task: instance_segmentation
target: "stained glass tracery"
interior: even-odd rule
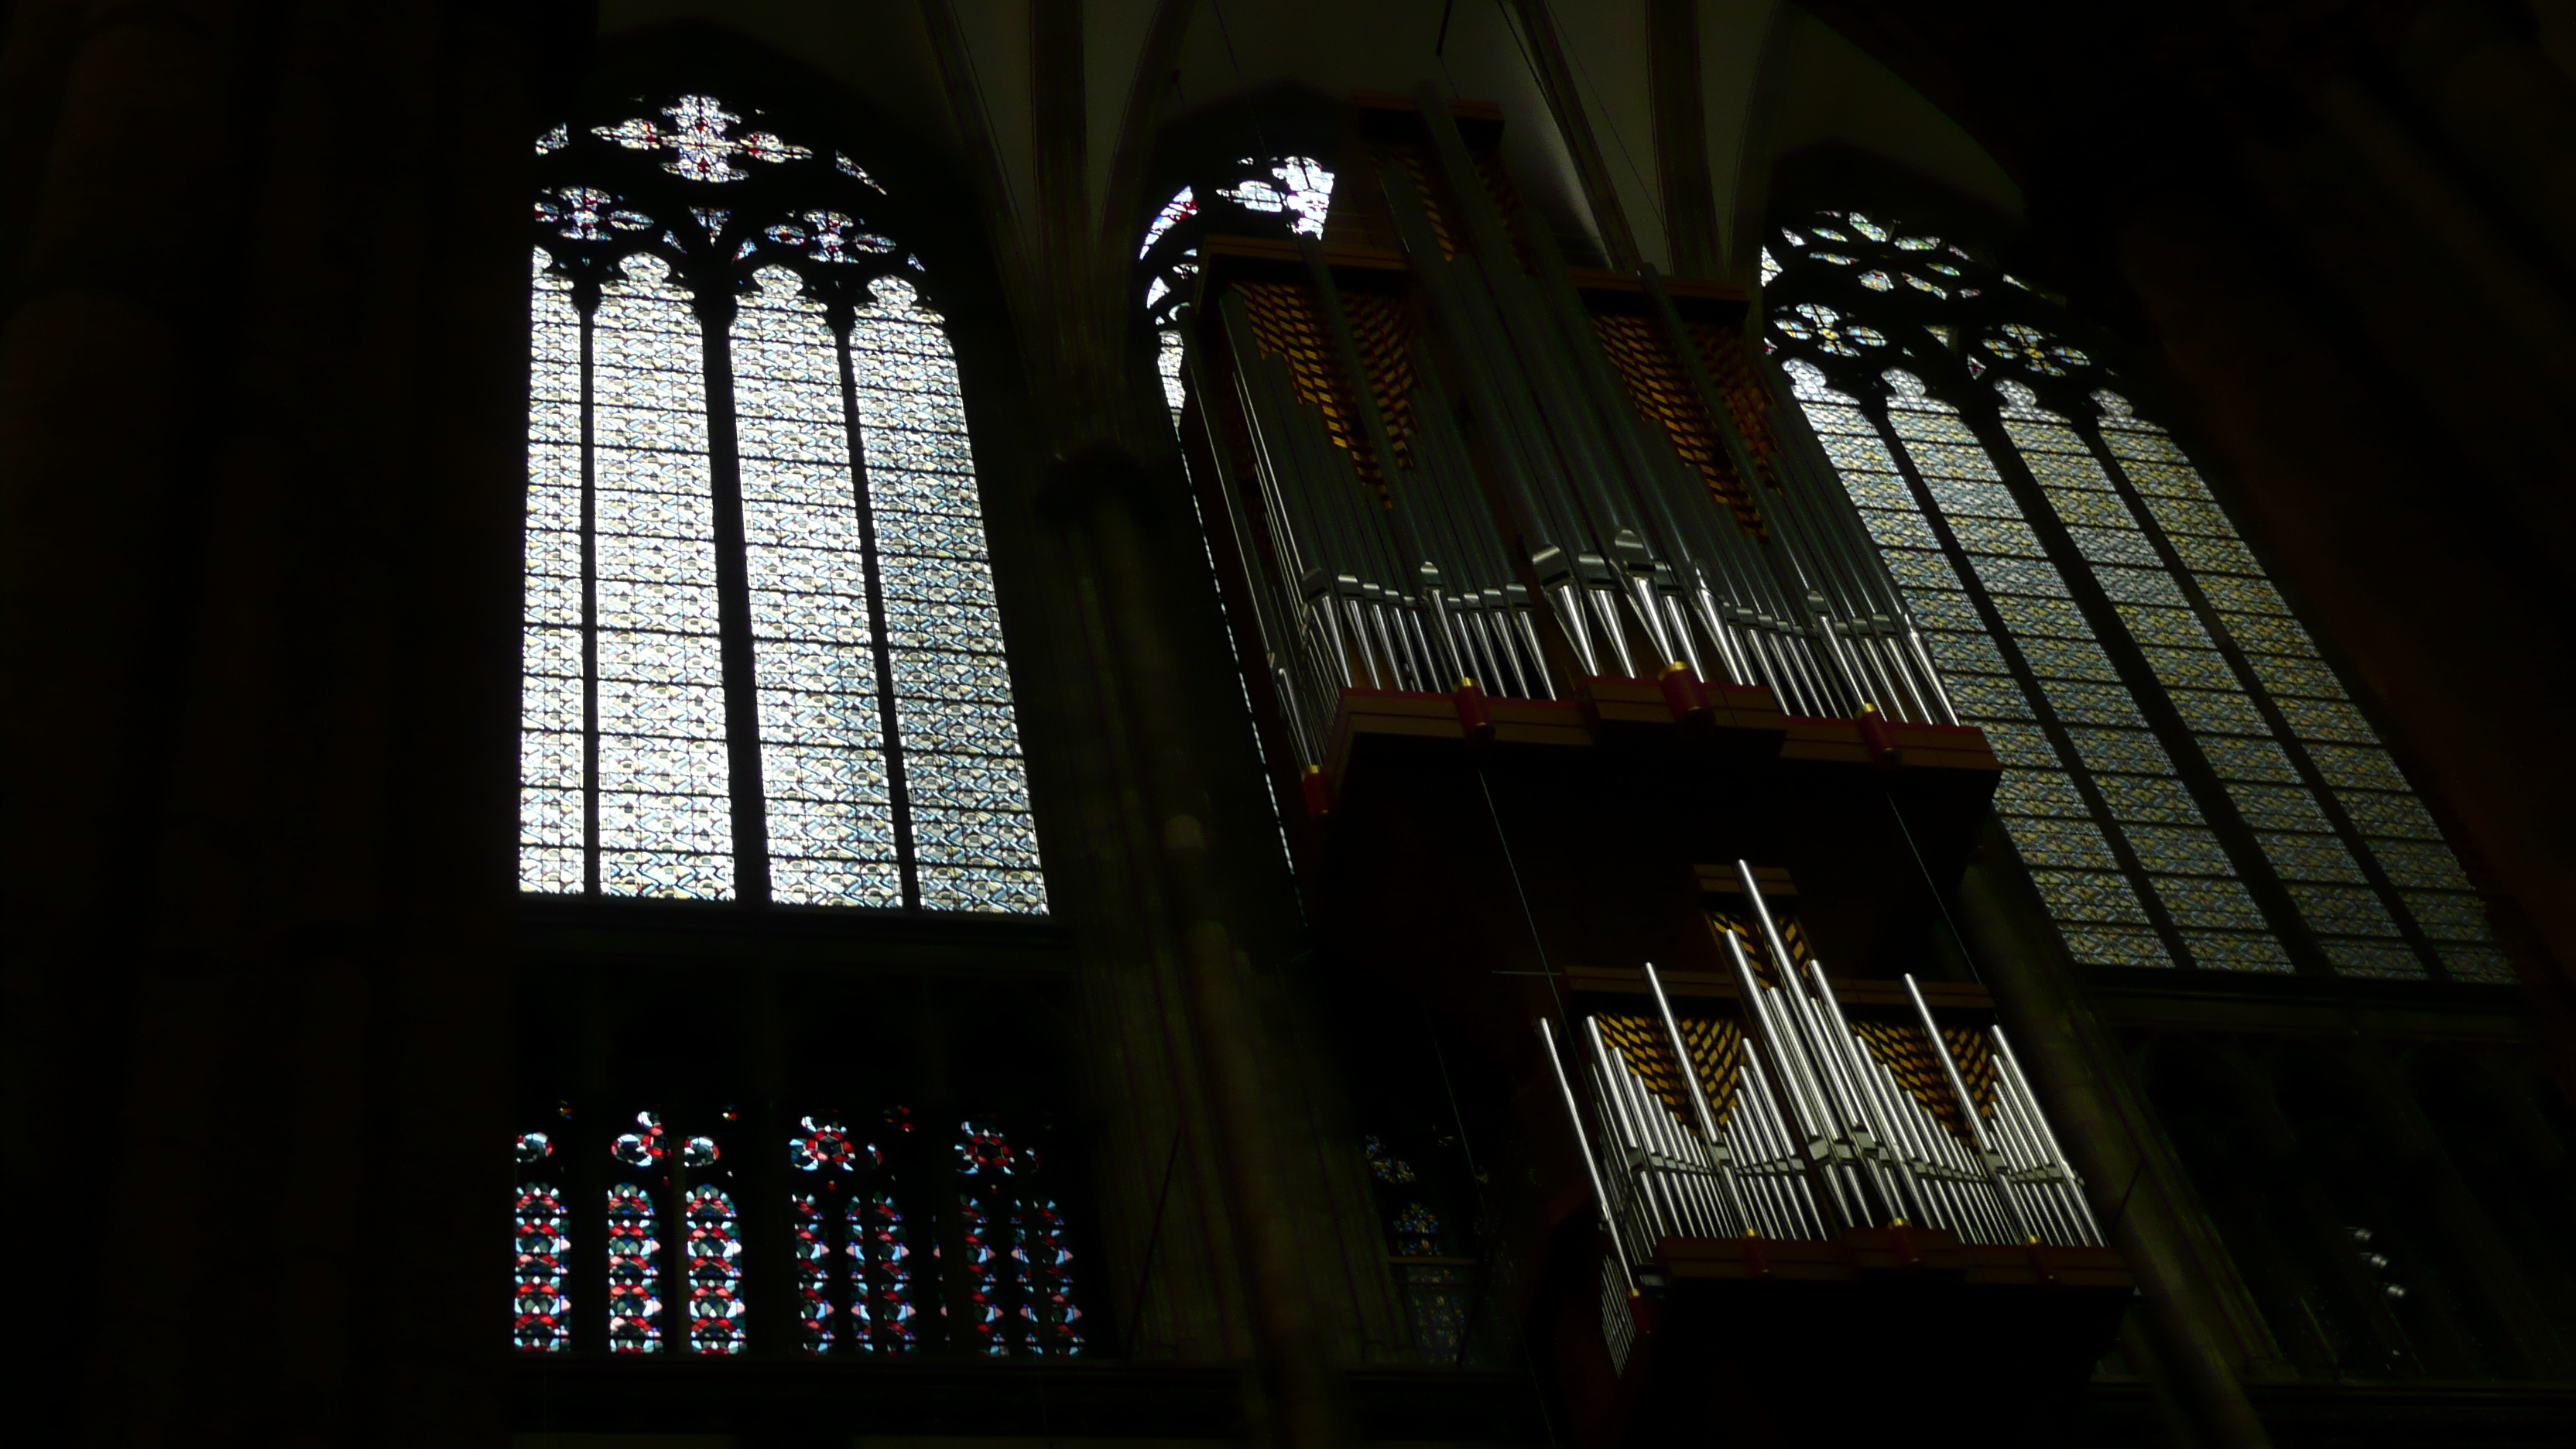
[[[1321,237],[1329,211],[1334,180],[1333,173],[1312,158],[1292,156],[1280,159],[1269,167],[1268,179],[1248,178],[1215,193],[1251,211],[1284,213],[1291,217],[1291,229],[1295,234]],[[1262,164],[1248,157],[1239,164],[1248,168]]]
[[[521,886],[530,891],[1042,914],[1045,900],[956,367],[941,318],[920,299],[918,261],[884,233],[881,186],[845,156],[791,144],[708,96],[684,96],[604,125],[556,128],[543,139],[532,316]],[[752,166],[794,181],[787,206],[736,188]]]
[[[1179,188],[1145,224],[1138,253],[1149,323],[1169,337],[1173,311],[1185,301],[1196,274],[1199,238],[1213,231],[1228,234],[1322,237],[1330,215],[1335,173],[1315,158],[1303,156],[1246,156],[1220,173]]]
[[[731,134],[744,118],[729,112],[712,96],[684,95],[659,110],[663,122],[640,116],[593,128],[593,134],[629,149],[671,153],[661,163],[670,173],[692,181],[719,182],[741,181],[747,173],[736,162],[737,158],[776,163],[809,157],[812,152],[764,132]]]
[[[2098,356],[2066,340],[2061,302],[1955,243],[1852,213],[1824,213],[1765,260],[1771,337],[1803,410],[1914,606],[1965,717],[1984,728],[2007,769],[1995,805],[2076,958],[2098,964],[2290,971],[2301,958],[2346,975],[2510,980],[2473,889],[2387,753],[2181,450],[2113,388]],[[1807,253],[1806,236],[1846,250]]]

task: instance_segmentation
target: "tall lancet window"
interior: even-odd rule
[[[919,261],[897,242],[896,202],[847,156],[783,140],[752,113],[705,96],[675,96],[540,139],[533,284],[523,714],[521,887],[532,892],[1031,914],[1046,906],[956,364]]]
[[[1963,716],[1984,728],[2007,767],[1996,806],[2076,958],[2087,963],[2509,981],[2478,897],[2420,801],[2182,449],[2136,409],[2116,377],[2067,336],[2074,326],[2055,301],[1952,240],[1858,212],[1823,212],[1773,236],[1763,257],[1768,341],[1805,415],[1904,587]]]

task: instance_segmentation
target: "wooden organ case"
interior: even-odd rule
[[[1404,1001],[1465,1046],[1497,1089],[1508,1140],[1484,1142],[1485,1247],[1528,1268],[1484,1285],[1480,1315],[1519,1323],[1590,1443],[1862,1441],[1981,1404],[1988,1438],[2034,1435],[2083,1383],[2134,1293],[1964,957],[1937,928],[2000,773],[1981,733],[1960,726],[1872,541],[1746,328],[1746,298],[1727,288],[1571,267],[1500,161],[1498,112],[1425,95],[1355,99],[1330,225],[1321,239],[1206,238],[1188,310],[1184,440],[1326,965],[1360,994]]]

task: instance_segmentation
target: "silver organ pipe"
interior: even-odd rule
[[[1680,1018],[1651,964],[1643,969],[1652,1016],[1584,1016],[1576,1043],[1590,1100],[1582,1100],[1560,1060],[1559,1082],[1624,1273],[1653,1260],[1669,1238],[1825,1239],[1842,1229],[1910,1226],[1943,1230],[1968,1243],[2100,1247],[2104,1241],[2083,1190],[1999,1026],[1973,1033],[1941,1026],[1912,976],[1903,982],[1913,1021],[1875,1020],[1856,1028],[1819,963],[1795,961],[1757,893],[1752,896],[1772,985],[1729,933],[1739,995],[1735,1019]],[[1982,1058],[1973,1084],[1952,1040],[1975,1044]]]

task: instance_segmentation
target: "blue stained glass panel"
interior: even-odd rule
[[[2141,925],[2148,923],[2146,914],[2127,876],[2111,871],[2075,871],[2039,868],[2030,872],[2054,915],[2064,920]]]
[[[2123,822],[2123,828],[2132,848],[2148,870],[2164,874],[2183,875],[2233,876],[2234,869],[2213,831],[2204,828]]]
[[[2062,720],[2069,724],[2108,725],[2144,728],[2145,722],[2130,695],[2116,686],[2070,680],[2048,679],[2042,684],[2045,695]]]
[[[2042,557],[2042,551],[2035,535],[2019,518],[1975,517],[1954,514],[1950,519],[1952,530],[1963,549],[1973,554],[1996,554],[2029,558]]]
[[[2094,634],[2080,611],[2069,600],[2018,595],[1994,596],[1992,603],[1996,613],[2016,636],[2036,636],[2090,641]]]
[[[1962,715],[1979,722],[1994,720],[2030,721],[2036,717],[2033,707],[2017,682],[2007,677],[1958,673],[1944,680],[1954,702]]]
[[[1954,592],[1960,590],[1960,580],[1947,558],[1940,553],[1924,550],[1888,548],[1882,556],[1891,574],[1910,596],[1925,591],[1941,591]]]
[[[2099,644],[2089,637],[2070,639],[2029,637],[2018,640],[2035,673],[2044,678],[2055,678],[2118,682],[2119,676]]]
[[[597,576],[598,717],[604,777],[615,760],[619,788],[599,781],[601,887],[604,893],[722,898],[732,895],[731,825],[713,571],[711,482],[707,468],[703,350],[691,299],[660,257],[634,256],[624,263],[625,279],[607,283],[593,321],[595,466],[600,486],[593,505]]]
[[[2339,792],[2357,789],[2401,792],[2409,787],[2386,751],[2375,746],[2359,746],[2324,743],[2310,743],[2308,750],[2320,773]]]
[[[2473,887],[2448,846],[2431,842],[2373,841],[2373,850],[2386,873],[2400,886],[2437,888],[2466,892]]]
[[[2151,568],[2159,566],[2160,561],[2142,533],[2116,523],[2094,527],[2089,519],[2086,526],[2069,526],[2070,539],[2087,562],[2100,567]],[[2076,511],[2059,508],[2062,517]],[[2070,525],[2075,524],[2077,518],[2067,518]],[[2073,495],[2090,498],[2096,495]]]
[[[773,898],[797,903],[901,904],[893,805],[878,698],[882,692],[865,594],[867,575],[838,350],[822,301],[807,297],[793,272],[769,267],[741,300],[733,331],[755,674],[760,688],[763,765]]]
[[[952,351],[940,322],[899,279],[878,283],[876,301],[859,312],[851,340],[870,499],[877,525],[898,726],[907,745],[915,843],[922,904],[928,908],[1043,913],[1045,906],[997,609],[980,524],[980,502]],[[962,796],[953,789],[970,778],[975,784]]]
[[[2304,739],[2376,746],[2379,737],[2356,708],[2340,700],[2286,698],[2275,701],[2294,733]]]
[[[2037,558],[1979,556],[1971,560],[1980,581],[1990,590],[1999,593],[2018,593],[2051,597],[2065,597],[2067,591],[2062,577],[2050,563]]]
[[[2099,827],[2087,820],[2012,818],[2007,821],[2007,830],[2024,861],[2034,867],[2066,867],[2115,870],[2119,865]]]
[[[2296,834],[2265,832],[2256,837],[2267,859],[2283,879],[2360,885],[2368,883],[2358,863],[2340,838],[2329,834]]]
[[[2196,963],[2206,969],[2289,972],[2296,969],[2278,940],[2265,931],[2248,930],[2231,932],[2189,931],[2182,933]]]
[[[2456,979],[2489,984],[2512,984],[2520,978],[2508,959],[2501,951],[2486,945],[2445,942],[2438,952],[2444,965]]]
[[[2093,571],[2095,578],[2109,598],[2119,605],[2129,604],[2186,607],[2186,601],[2179,587],[2150,555],[2145,556],[2148,567],[2096,566]]]
[[[2332,826],[2312,793],[2300,785],[2260,784],[2260,775],[2251,775],[2245,780],[2230,780],[2226,790],[2242,816],[2256,828],[2328,833]],[[2257,758],[2257,765],[2268,770],[2271,761]]]
[[[581,685],[580,476],[578,455],[580,323],[568,279],[549,275],[550,258],[540,249],[532,257],[529,498],[530,526],[526,536],[523,655],[521,888],[536,891],[579,891],[585,884],[580,738],[586,726]]]
[[[2168,774],[2104,774],[2094,781],[2113,817],[2125,824],[2154,823],[2197,827],[2205,824],[2199,806],[2179,780]]]
[[[1997,759],[2005,765],[2038,768],[2056,768],[2060,763],[2057,751],[2046,733],[2035,725],[1992,720],[1980,724]]]
[[[2060,932],[2075,960],[2090,965],[2169,968],[2174,962],[2162,943],[2152,931],[2139,927],[2127,927],[2082,923],[2061,923]]]
[[[2384,979],[2422,979],[2426,974],[2419,960],[2409,948],[2399,942],[2376,939],[2343,939],[2325,938],[2319,943],[2339,974]]]
[[[2265,919],[2241,884],[2233,879],[2158,875],[2154,877],[2156,891],[2169,916],[2181,927],[2259,931],[2266,928]]]
[[[2044,769],[2008,770],[1998,782],[1993,807],[2001,814],[2042,815],[2090,819],[2091,811],[2062,770]]]

